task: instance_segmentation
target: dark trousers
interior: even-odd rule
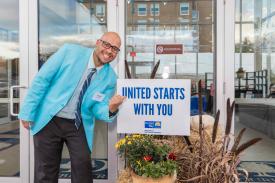
[[[35,167],[35,172],[34,183],[58,183],[58,177],[62,153],[63,145],[65,141],[68,148],[70,156],[71,164],[71,183],[93,183],[92,176],[91,157],[84,131],[83,124],[77,131],[73,120],[66,119],[57,117],[54,117],[41,131],[34,135],[34,145]]]

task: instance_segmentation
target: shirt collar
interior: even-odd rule
[[[101,70],[103,67],[103,65],[98,67],[95,67],[93,57],[93,52],[92,52],[89,60],[88,69],[96,68],[97,72]]]

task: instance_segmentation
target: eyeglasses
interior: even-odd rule
[[[112,45],[108,42],[100,39],[101,40],[98,40],[102,42],[102,46],[107,49],[111,48],[111,51],[117,54],[120,50],[118,47]]]

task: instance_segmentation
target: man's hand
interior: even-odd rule
[[[109,102],[109,110],[110,112],[114,112],[118,110],[118,108],[123,102],[126,97],[124,96],[116,95],[112,97]]]
[[[31,122],[22,120],[20,120],[24,128],[29,129],[30,129],[30,126]]]

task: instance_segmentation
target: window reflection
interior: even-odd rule
[[[151,16],[159,16],[160,11],[159,10],[159,3],[155,3],[151,4],[151,10],[150,8],[151,14]]]
[[[192,79],[195,83],[193,93],[197,93],[197,82],[202,79],[204,83],[214,83],[214,79],[208,80],[205,73],[211,73],[213,76],[214,60],[214,51],[215,49],[213,31],[214,32],[213,6],[216,1],[210,0],[198,0],[194,1],[188,0],[156,1],[158,0],[144,1],[133,0],[129,1],[125,1],[127,4],[127,14],[126,53],[126,57],[130,66],[132,77],[137,78],[149,78],[153,67],[159,59],[160,64],[155,78],[181,78]],[[159,44],[183,44],[183,54],[156,54],[156,46]],[[203,93],[208,97],[210,94],[210,89]]]
[[[273,169],[267,170],[263,170],[261,164],[267,167],[263,162],[273,161],[275,158],[274,154],[275,144],[274,116],[275,80],[275,34],[273,22],[275,13],[275,1],[271,0],[259,0],[255,1],[245,0],[236,0],[235,41],[235,100],[236,104],[235,119],[235,134],[238,134],[242,128],[246,128],[246,132],[242,139],[253,138],[262,138],[262,142],[256,145],[241,156],[241,160],[246,162],[241,162],[240,167],[248,170],[249,176],[249,181],[272,182],[274,177],[268,176],[274,173]],[[265,153],[259,156],[257,149]],[[262,175],[268,175],[263,177]]]
[[[241,0],[242,2],[242,21],[254,21],[254,14],[255,16],[254,9],[254,1],[248,0]]]
[[[0,176],[7,177],[16,177],[20,176],[19,162],[20,162],[19,151],[19,124],[17,118],[11,116],[9,106],[9,100],[10,95],[9,88],[13,85],[19,85],[19,12],[19,0],[1,0],[0,3],[0,158]],[[14,99],[14,112],[18,112],[18,107],[19,103],[18,99]],[[14,90],[14,97],[17,98],[19,97],[19,92]]]
[[[180,15],[189,15],[189,3],[180,3]]]
[[[236,83],[235,81],[236,89],[236,97],[244,97],[248,90],[251,90],[252,94],[251,96],[254,97],[256,96],[262,98],[268,96],[270,92],[268,88],[275,83],[275,79],[273,73],[274,71],[272,66],[274,65],[273,60],[273,55],[275,51],[274,47],[275,39],[275,35],[273,22],[275,9],[271,10],[274,5],[274,2],[265,0],[257,1],[240,0],[236,0],[236,10],[236,14],[240,15],[236,21],[236,31],[235,38],[236,42],[235,53],[235,71],[237,72],[243,69],[244,71],[244,76],[236,75]],[[261,76],[262,81],[257,80],[256,77],[249,78],[247,78],[250,73],[258,74],[256,73],[262,71],[267,71],[267,76]],[[248,80],[254,80],[256,82],[252,83],[248,82]],[[256,89],[259,84],[261,86],[259,91]]]
[[[96,41],[106,30],[106,2],[102,0],[103,1],[88,1],[64,0],[60,1],[48,0],[39,0],[39,45],[40,61],[40,65],[43,64],[52,53],[56,51],[59,47],[65,43],[75,43],[90,47],[94,47]]]

